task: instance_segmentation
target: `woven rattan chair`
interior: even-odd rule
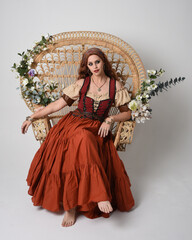
[[[140,58],[133,48],[123,40],[113,35],[101,32],[85,31],[78,31],[76,32],[66,32],[53,35],[52,34],[53,44],[49,45],[48,49],[42,52],[36,56],[32,64],[32,68],[36,69],[37,76],[41,81],[45,83],[51,80],[57,81],[59,86],[56,90],[62,95],[62,89],[68,86],[76,80],[80,61],[84,51],[91,47],[98,47],[105,52],[114,69],[116,70],[122,83],[128,88],[131,98],[134,98],[137,91],[140,87],[142,82],[146,77],[146,73],[144,67]],[[38,120],[32,123],[33,131],[36,139],[42,143],[51,127],[57,123],[62,117],[70,111],[75,109],[79,103],[77,99],[70,107],[68,106],[55,113],[51,114],[46,118]],[[114,138],[114,145],[118,151],[125,151],[126,145],[131,143],[135,126],[135,121],[131,121],[120,122],[116,122],[110,127]],[[109,115],[117,114],[120,110],[113,105],[110,110]],[[37,105],[26,101],[27,105],[32,112],[34,112]]]

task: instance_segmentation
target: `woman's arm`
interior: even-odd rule
[[[30,116],[31,118],[35,118],[36,119],[44,117],[50,114],[58,111],[64,107],[68,105],[67,104],[65,100],[62,97],[60,98],[54,102],[53,102],[49,104],[45,107],[39,111],[34,113],[31,115]]]
[[[54,102],[51,103],[47,105],[47,106],[40,110],[34,113],[30,116],[31,118],[38,119],[46,116],[57,111],[58,111],[64,107],[68,105],[67,104],[65,100],[64,100],[63,97],[60,98]],[[32,122],[29,120],[25,120],[22,125],[21,127],[21,131],[24,135],[27,132],[28,128],[31,124]]]
[[[131,117],[131,110],[127,110],[129,111],[118,113],[120,114],[112,115],[106,119],[110,121],[110,119],[111,117],[113,121],[117,122],[122,121],[120,122],[128,121]]]

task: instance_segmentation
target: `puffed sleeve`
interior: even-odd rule
[[[127,105],[131,100],[131,96],[130,98],[128,90],[124,85],[122,88],[116,91],[115,98],[115,107],[119,107],[117,108],[121,111],[120,112],[128,111],[129,109]]]
[[[81,86],[79,85],[75,82],[73,83],[62,90],[62,96],[65,101],[66,101],[68,106],[71,106],[73,103],[74,102],[79,98],[79,93]]]

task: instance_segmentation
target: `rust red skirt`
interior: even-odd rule
[[[32,196],[33,205],[42,207],[53,212],[59,212],[61,209],[68,210],[77,206],[77,212],[84,215],[89,218],[93,219],[101,216],[105,217],[109,217],[109,213],[104,213],[99,210],[97,202],[101,201],[110,200],[113,210],[128,211],[134,206],[134,199],[130,190],[131,184],[123,163],[117,152],[112,139],[112,134],[110,130],[106,137],[99,137],[98,132],[101,123],[99,120],[95,120],[88,118],[82,118],[73,114],[74,111],[70,111],[55,125],[51,128],[45,140],[36,153],[31,163],[26,181],[29,187],[28,194]]]

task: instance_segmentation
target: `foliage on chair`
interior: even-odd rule
[[[167,88],[171,86],[171,85],[175,85],[185,79],[184,77],[175,78],[173,82],[172,78],[170,81],[155,83],[154,79],[161,76],[165,71],[162,69],[158,70],[160,71],[154,70],[147,70],[149,78],[143,81],[141,85],[141,88],[137,91],[135,99],[130,101],[128,105],[130,110],[132,110],[131,114],[131,118],[132,120],[136,120],[137,123],[144,123],[146,119],[147,120],[150,120],[152,117],[152,110],[149,105],[149,102],[152,96],[158,95],[159,90],[161,93],[163,89],[167,91]]]

